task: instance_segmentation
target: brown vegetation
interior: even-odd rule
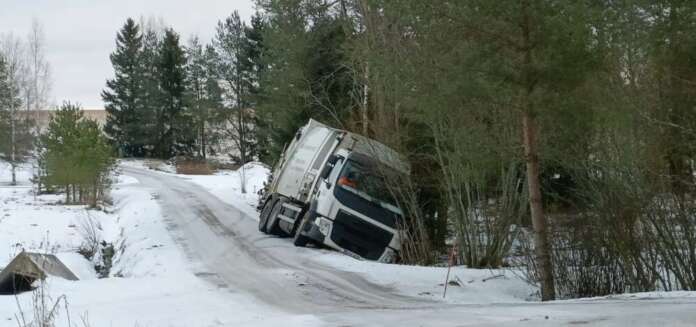
[[[207,161],[200,160],[186,159],[184,160],[178,160],[176,163],[176,170],[178,174],[191,175],[212,175],[215,170]]]

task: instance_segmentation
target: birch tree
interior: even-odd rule
[[[10,163],[11,169],[11,184],[16,186],[16,168],[29,157],[32,147],[31,128],[31,119],[27,113],[22,110],[21,88],[25,77],[22,43],[11,34],[4,37],[0,51],[0,98],[1,124],[5,125],[0,130],[0,158]]]
[[[50,65],[46,58],[46,43],[45,34],[43,26],[37,19],[33,19],[30,32],[27,36],[26,47],[26,71],[27,79],[24,88],[25,105],[28,110],[32,110],[36,112],[39,110],[46,110],[49,104],[49,97],[52,85],[50,72],[51,72]]]

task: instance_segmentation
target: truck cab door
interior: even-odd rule
[[[332,190],[335,185],[336,181],[345,161],[343,157],[336,156],[334,160],[330,160],[322,173],[320,184],[316,196],[317,205],[316,210],[320,215],[331,218],[330,215],[334,205],[335,201]],[[329,164],[333,161],[332,165]]]

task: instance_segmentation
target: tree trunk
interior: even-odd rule
[[[369,63],[365,63],[365,68],[364,77],[365,83],[363,86],[363,98],[361,111],[362,121],[362,129],[363,135],[367,137],[369,132],[368,109],[369,77]]]
[[[202,158],[205,162],[207,154],[205,153],[207,152],[206,145],[206,125],[205,121],[202,122],[201,133],[201,144]]]
[[[529,11],[529,0],[525,0],[522,4],[523,18],[522,25],[522,50],[523,54],[522,69],[522,81],[524,89],[522,93],[522,104],[523,142],[526,168],[530,210],[534,234],[534,247],[536,259],[536,270],[541,283],[541,291],[542,301],[555,300],[555,290],[552,264],[546,222],[543,209],[540,181],[540,168],[537,145],[537,129],[532,102],[532,96],[536,83],[534,72],[532,52],[533,48],[530,32],[532,23]]]
[[[541,283],[541,287],[542,301],[554,300],[555,296],[555,290],[552,265],[545,218],[543,209],[540,182],[539,173],[539,165],[536,135],[537,131],[535,119],[529,112],[524,112],[523,117],[524,145],[527,175],[527,181],[529,193],[529,202],[534,233],[534,239],[536,260],[538,273]]]
[[[17,150],[16,145],[16,118],[17,112],[15,108],[12,108],[11,119],[11,160],[11,174],[12,178],[11,185],[17,185],[16,178],[16,165],[17,161],[16,154]]]
[[[245,117],[244,113],[243,102],[241,98],[242,90],[242,82],[238,77],[237,82],[237,87],[238,93],[237,97],[238,117],[238,131],[239,145],[241,165],[241,173],[240,177],[241,183],[241,194],[247,194],[246,185],[245,166],[244,166],[247,162],[247,150],[246,136],[247,138],[245,127]],[[238,70],[239,73],[239,67]]]
[[[96,208],[97,206],[99,195],[99,179],[97,179],[93,184],[93,192],[91,200],[91,206],[92,208]]]

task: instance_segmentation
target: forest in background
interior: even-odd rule
[[[408,263],[433,264],[454,238],[460,263],[475,267],[523,266],[530,281],[541,283],[541,299],[577,297],[656,290],[696,289],[696,218],[694,165],[696,118],[696,3],[689,1],[475,1],[349,0],[341,1],[257,1],[263,15],[262,64],[256,108],[260,157],[270,163],[295,130],[310,117],[373,137],[407,155],[414,169],[409,181],[402,183],[401,201],[409,213],[409,241],[402,254]]]

